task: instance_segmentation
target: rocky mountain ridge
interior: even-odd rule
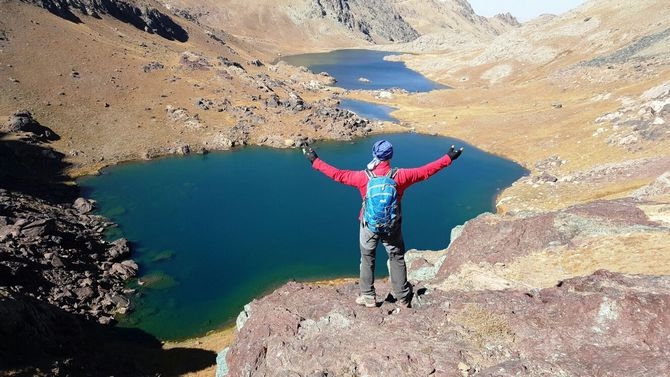
[[[319,8],[318,12],[324,17],[333,17],[339,22],[345,25],[348,29],[360,31],[363,35],[365,40],[372,42],[393,42],[397,41],[402,42],[413,40],[419,35],[410,25],[406,23],[398,13],[391,7],[389,3],[384,1],[330,0],[316,0],[316,4]]]
[[[469,3],[465,0],[446,1],[432,0],[413,0],[409,1],[396,1],[395,6],[407,21],[422,34],[419,38],[399,48],[412,51],[439,50],[454,48],[470,48],[474,45],[481,45],[489,42],[497,36],[520,26],[519,22],[510,14],[502,14],[489,18],[477,15]]]
[[[82,22],[80,15],[101,18],[101,15],[109,15],[120,21],[130,24],[143,31],[157,34],[166,39],[184,42],[188,39],[188,34],[181,26],[173,21],[169,16],[152,6],[156,4],[150,1],[136,2],[101,0],[21,0],[44,8],[54,14],[73,22],[78,23]]]
[[[419,38],[440,40],[443,44],[455,40],[465,40],[469,42],[488,40],[519,25],[514,16],[486,18],[476,15],[467,1],[461,0],[456,1],[422,0],[401,1],[322,0],[276,1],[269,7],[261,0],[244,1],[238,0],[192,2],[188,0],[163,0],[170,9],[178,9],[186,13],[197,15],[197,21],[214,29],[226,24],[235,31],[235,36],[254,43],[258,48],[274,55],[280,54],[318,51],[327,46],[333,48],[370,47],[402,42],[411,42]]]

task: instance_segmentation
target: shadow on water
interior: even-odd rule
[[[163,349],[160,341],[151,335],[141,330],[103,325],[86,320],[54,306],[28,297],[0,297],[0,339],[0,375],[4,372],[16,376],[52,375],[87,376],[115,375],[138,376],[175,376],[204,369],[215,364],[216,353],[204,350],[187,348]]]
[[[63,173],[70,165],[62,159],[65,155],[43,145],[39,145],[28,140],[6,139],[4,134],[0,132],[0,188],[23,193],[42,199],[61,203],[72,202],[78,196],[78,190],[76,186],[67,184],[69,178]]]

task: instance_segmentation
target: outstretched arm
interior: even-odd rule
[[[449,151],[442,157],[421,167],[406,169],[400,169],[397,176],[398,180],[402,180],[404,184],[408,185],[425,180],[438,172],[442,169],[448,166],[461,155],[463,148],[456,150],[454,146],[452,145]]]
[[[365,173],[362,171],[342,170],[328,164],[319,158],[311,147],[307,146],[302,148],[303,153],[307,159],[311,162],[312,167],[332,179],[343,184],[358,187],[367,182]]]

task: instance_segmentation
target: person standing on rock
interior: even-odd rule
[[[342,170],[328,164],[318,157],[313,148],[307,145],[302,147],[302,152],[314,168],[335,181],[358,188],[364,201],[360,215],[360,230],[359,237],[361,257],[360,264],[360,294],[356,299],[356,303],[368,307],[377,307],[374,277],[376,249],[380,241],[388,254],[390,279],[395,299],[402,305],[410,307],[413,294],[413,289],[407,278],[407,271],[404,256],[406,251],[401,228],[401,219],[400,202],[405,190],[413,184],[427,179],[449,165],[461,155],[463,148],[456,150],[453,145],[443,157],[418,168],[400,169],[391,167],[390,161],[393,156],[393,145],[384,139],[374,143],[372,150],[373,159],[364,170]]]

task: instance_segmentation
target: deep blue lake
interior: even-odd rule
[[[281,59],[294,66],[304,66],[316,73],[327,72],[337,80],[335,86],[351,90],[374,90],[396,88],[400,88],[413,92],[426,92],[438,89],[444,89],[448,87],[439,83],[429,80],[417,72],[407,68],[404,63],[383,60],[385,56],[398,55],[398,53],[393,52],[353,49],[346,49],[323,53],[314,53],[288,56]],[[398,121],[389,115],[394,109],[390,107],[357,100],[349,99],[342,101],[341,108],[351,110],[360,116],[371,120]]]
[[[393,52],[353,49],[345,49],[324,53],[314,53],[295,55],[283,57],[282,60],[294,66],[304,66],[316,73],[327,72],[337,80],[336,86],[347,89],[373,90],[395,88],[401,88],[411,92],[426,92],[437,89],[443,89],[448,87],[433,81],[429,80],[417,72],[409,69],[401,62],[385,61],[383,57],[400,54]]]
[[[98,200],[99,212],[120,225],[109,238],[125,237],[132,242],[142,282],[140,298],[134,299],[136,309],[121,325],[141,328],[162,339],[176,339],[199,335],[233,321],[245,303],[291,279],[307,280],[357,276],[359,261],[357,218],[361,199],[356,189],[332,181],[313,169],[298,150],[280,150],[256,147],[246,147],[232,151],[125,164],[106,169],[102,175],[83,178],[79,182],[85,196]],[[486,211],[493,211],[496,194],[526,173],[516,164],[465,145],[466,150],[454,164],[429,179],[408,188],[403,201],[403,230],[408,249],[439,250],[448,246],[451,228]],[[451,144],[464,145],[457,140],[414,134],[384,135],[395,147],[394,167],[417,167],[442,156]],[[380,136],[344,143],[323,143],[315,145],[318,155],[329,163],[341,168],[361,170],[371,158],[371,146]],[[385,277],[385,254],[380,247],[377,274]]]

